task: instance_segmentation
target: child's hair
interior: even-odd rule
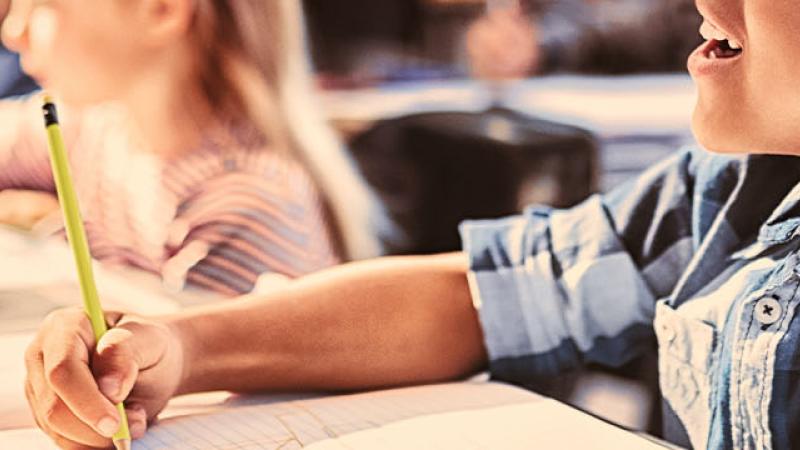
[[[198,0],[192,38],[198,43],[201,86],[213,109],[229,116],[243,118],[256,126],[278,148],[289,149],[292,157],[305,165],[316,183],[326,204],[346,258],[355,259],[376,256],[382,251],[373,226],[382,217],[380,208],[333,131],[328,125],[314,95],[300,0]]]

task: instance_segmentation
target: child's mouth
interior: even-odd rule
[[[700,34],[707,40],[693,52],[688,61],[688,68],[693,77],[708,76],[715,74],[723,74],[728,73],[737,66],[744,52],[744,46],[739,38],[733,38],[731,33],[715,26],[710,21],[705,20],[700,29]]]
[[[727,40],[718,40],[712,39],[705,42],[693,52],[688,61],[688,68],[690,73],[695,77],[700,76],[710,75],[714,73],[724,73],[736,66],[740,60],[743,53],[743,49],[736,49],[731,47]]]
[[[742,48],[734,44],[733,47],[728,39],[720,40],[715,40],[711,39],[705,49],[704,53],[706,57],[712,59],[733,58],[739,56],[742,52]]]
[[[700,28],[700,34],[708,41],[704,47],[704,56],[711,59],[720,58],[732,58],[738,56],[742,53],[743,47],[741,42],[730,37],[728,33],[710,22],[709,20],[704,20]]]

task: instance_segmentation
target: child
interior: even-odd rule
[[[376,242],[369,232],[368,193],[312,102],[310,77],[304,58],[301,11],[297,1],[232,1],[152,0],[134,2],[83,0],[13,0],[1,34],[6,46],[20,53],[23,68],[68,107],[64,119],[74,175],[93,256],[105,262],[130,265],[161,275],[166,285],[178,289],[188,284],[230,295],[249,293],[263,273],[276,273],[293,277],[348,259],[378,254]],[[49,206],[47,196],[32,197],[29,191],[54,192],[39,109],[40,99],[0,102],[0,191],[0,218],[18,216],[20,210],[38,212],[37,203]]]
[[[28,390],[30,402],[42,428],[64,446],[74,442],[101,447],[118,423],[112,401],[126,400],[138,436],[173,394],[210,390],[358,389],[454,379],[487,368],[494,378],[531,386],[588,362],[619,365],[648,349],[650,340],[658,339],[660,384],[664,398],[666,439],[682,445],[713,449],[790,448],[800,444],[800,320],[795,316],[800,300],[800,141],[796,125],[800,120],[800,11],[793,0],[698,0],[706,40],[688,61],[700,93],[692,125],[701,145],[724,155],[690,149],[658,165],[632,183],[566,211],[531,210],[516,218],[463,224],[465,255],[395,258],[347,265],[291,282],[287,288],[258,300],[242,300],[159,319],[109,314],[115,328],[95,347],[87,322],[80,312],[61,312],[45,325],[28,352]]]

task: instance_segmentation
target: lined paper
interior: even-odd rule
[[[564,449],[665,450],[661,446],[645,440],[638,436],[607,424],[553,400],[544,400],[538,402],[508,405],[497,407],[432,415],[402,421],[379,428],[363,431],[313,444],[306,448],[313,450],[363,450],[380,449],[384,450],[417,449],[466,449],[495,450]]]
[[[360,394],[286,400],[284,396],[243,397],[232,402],[219,403],[220,396],[190,396],[180,409],[187,414],[167,418],[151,428],[145,437],[132,443],[135,450],[166,450],[177,449],[230,450],[308,449],[315,450],[406,450],[466,450],[581,449],[650,450],[670,448],[608,424],[558,402],[503,384],[487,382],[469,382],[389,390]],[[0,448],[24,448],[34,450],[54,450],[56,446],[39,430],[0,431]],[[203,407],[193,401],[209,401],[212,412],[197,414]]]
[[[153,426],[144,438],[135,442],[133,448],[137,450],[201,449],[218,450],[283,449],[302,448],[314,443],[337,438],[361,431],[379,428],[386,425],[418,417],[457,411],[468,411],[508,405],[543,401],[541,397],[521,389],[497,383],[474,382],[425,386],[285,402],[225,409],[210,414],[168,418]]]
[[[251,450],[278,449],[285,450],[307,448],[315,450],[430,449],[527,449],[531,448],[632,449],[643,450],[664,448],[638,436],[605,423],[562,404],[514,387],[497,383],[470,382],[417,387],[224,409],[210,414],[169,418],[150,429],[146,437],[134,443],[134,450],[202,449],[209,450]]]

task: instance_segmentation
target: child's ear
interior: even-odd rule
[[[142,0],[140,4],[140,11],[146,29],[142,30],[143,36],[147,40],[154,43],[160,43],[175,40],[185,35],[191,24],[196,2],[195,0]]]

